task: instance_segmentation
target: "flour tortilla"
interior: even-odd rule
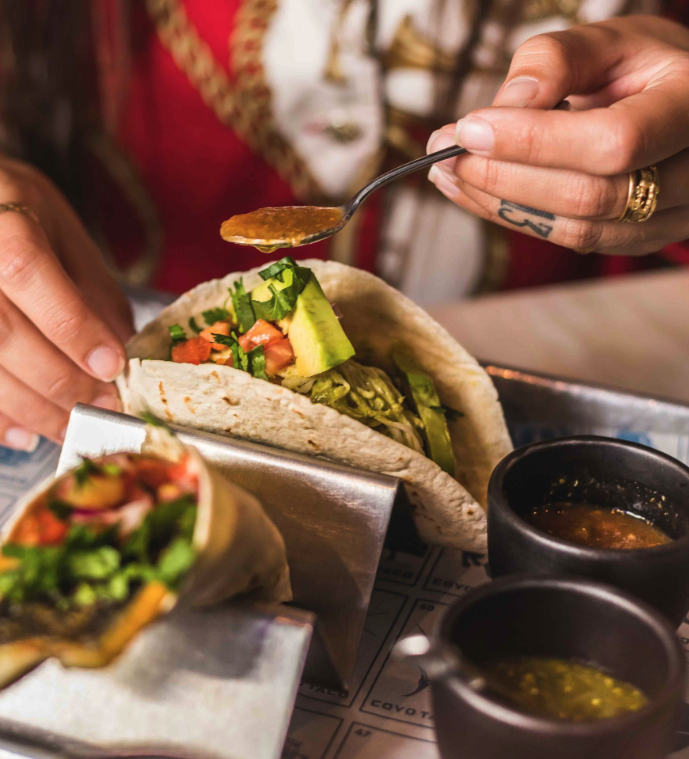
[[[441,402],[464,413],[463,417],[449,424],[456,466],[455,480],[429,459],[353,419],[280,386],[252,377],[247,373],[226,366],[179,364],[164,360],[169,356],[169,326],[178,323],[187,328],[188,319],[204,310],[224,304],[229,287],[242,276],[247,292],[262,282],[257,269],[204,283],[179,298],[128,343],[129,364],[117,383],[127,412],[137,415],[147,411],[176,424],[252,440],[402,478],[406,484],[421,537],[428,542],[477,552],[486,551],[486,498],[488,479],[495,465],[512,449],[496,390],[482,367],[438,324],[417,305],[373,275],[338,263],[309,260],[300,263],[312,269],[328,298],[342,310],[342,326],[358,352],[354,360],[391,371],[390,355],[395,347],[405,347],[434,380]]]
[[[197,558],[179,594],[171,592],[163,583],[151,582],[142,587],[93,644],[57,637],[31,637],[0,645],[0,688],[4,687],[48,658],[56,657],[66,666],[93,668],[105,666],[117,656],[140,630],[174,607],[181,597],[194,607],[222,601],[241,593],[253,592],[252,598],[283,603],[292,599],[284,542],[281,535],[252,495],[223,478],[215,469],[203,461],[195,449],[183,445],[163,427],[149,427],[141,452],[174,461],[189,452],[191,459],[190,465],[199,476],[199,497],[193,540]],[[52,478],[38,487],[23,501],[2,533],[2,543],[11,542],[22,520],[39,506],[53,482]]]

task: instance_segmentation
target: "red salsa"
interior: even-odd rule
[[[631,512],[587,504],[577,504],[562,502],[536,508],[526,517],[529,523],[541,530],[555,537],[583,546],[612,549],[628,549],[647,548],[661,545],[671,542],[671,538],[651,522]]]

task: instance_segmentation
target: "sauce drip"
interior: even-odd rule
[[[647,697],[632,684],[614,678],[596,668],[572,660],[544,657],[513,657],[490,662],[482,668],[489,688],[492,684],[496,692],[524,712],[536,716],[578,721],[587,721],[610,718],[636,711],[647,703]]]
[[[575,504],[563,502],[552,504],[534,509],[527,517],[527,521],[535,527],[555,537],[580,545],[591,547],[614,549],[628,549],[647,548],[669,543],[672,539],[652,523],[635,514],[617,509],[599,507],[587,504]]]
[[[342,219],[342,209],[335,207],[299,206],[262,208],[247,214],[236,215],[225,221],[221,227],[221,235],[226,241],[244,245],[251,245],[266,253],[282,247],[293,247],[301,245],[306,238],[330,229],[338,224]]]

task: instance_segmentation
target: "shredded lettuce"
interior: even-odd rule
[[[390,438],[424,455],[423,441],[418,431],[424,428],[420,418],[405,406],[405,400],[386,373],[378,368],[363,366],[350,359],[336,368],[312,377],[289,377],[283,380],[282,385],[293,391],[307,396],[315,403],[322,403],[375,429]]]

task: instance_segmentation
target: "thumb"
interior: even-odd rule
[[[618,31],[603,24],[592,24],[565,31],[534,36],[520,46],[514,56],[505,82],[494,99],[493,106],[552,109],[561,101],[572,95],[596,91],[605,84],[611,69],[625,57],[628,41]]]

